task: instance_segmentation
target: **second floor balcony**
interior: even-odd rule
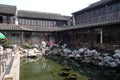
[[[86,17],[80,18],[82,17],[76,17],[75,22],[76,26],[77,25],[83,24],[81,25],[86,24],[90,24],[104,22],[112,21],[115,20],[113,21],[118,20],[120,19],[120,11],[116,11],[118,12],[113,12],[104,14],[102,15],[91,17]]]

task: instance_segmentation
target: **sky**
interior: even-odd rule
[[[100,1],[98,0],[0,0],[0,4],[14,5],[17,6],[18,11],[19,10],[26,10],[35,11],[42,12],[57,13],[62,15],[66,15],[70,16],[71,14],[72,13],[80,10],[86,7],[95,2]]]

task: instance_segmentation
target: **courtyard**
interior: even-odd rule
[[[96,66],[92,64],[86,63],[77,62],[77,61],[71,59],[67,59],[59,56],[46,56],[40,59],[21,59],[20,70],[20,80],[114,80],[118,80],[120,77],[119,70],[118,68],[114,68],[102,67]],[[72,79],[71,78],[72,75],[76,75],[76,78],[72,78]],[[64,69],[69,68],[71,69],[66,70]]]

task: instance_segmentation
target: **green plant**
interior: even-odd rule
[[[9,41],[6,39],[0,39],[0,45],[4,47],[5,48],[12,48],[12,46],[11,46]]]
[[[36,47],[33,45],[27,44],[25,44],[20,47],[27,49],[32,49]]]

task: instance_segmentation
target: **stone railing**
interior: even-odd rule
[[[1,54],[0,57],[0,80],[2,80],[4,76],[8,65],[12,56],[12,53],[3,53],[5,54]]]
[[[6,69],[6,62],[4,61],[0,61],[0,74],[1,76],[3,72],[4,73]]]

